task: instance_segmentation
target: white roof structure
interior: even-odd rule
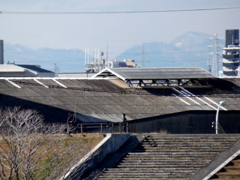
[[[0,64],[0,77],[54,77],[55,75],[55,73],[54,72],[43,69],[39,66],[35,65],[25,65],[7,64]]]
[[[136,84],[141,87],[143,83],[144,86],[148,85],[149,86],[162,84],[163,85],[171,86],[172,83],[179,85],[185,85],[189,82],[193,83],[194,81],[205,80],[207,81],[209,79],[216,78],[215,76],[201,68],[116,68],[110,69],[106,68],[95,75],[91,78],[118,78],[128,83],[130,87],[134,85],[132,84]]]
[[[212,74],[208,72],[201,68],[119,68],[109,69],[107,68],[96,74],[93,78],[100,77],[108,77],[115,76],[123,80],[150,80],[175,79],[200,79],[211,78],[215,78]]]
[[[10,72],[8,73],[15,72],[23,72],[27,71],[23,68],[12,64],[0,64],[0,73],[5,72]]]

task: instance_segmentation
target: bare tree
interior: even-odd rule
[[[88,151],[87,147],[83,147],[76,139],[68,137],[62,133],[64,131],[65,125],[57,124],[43,124],[43,118],[37,111],[29,109],[24,110],[19,107],[14,107],[12,108],[0,109],[0,151],[0,179],[7,180],[15,179],[19,180],[22,179],[26,180],[41,179],[56,179],[60,174],[64,174],[79,158],[82,154]]]

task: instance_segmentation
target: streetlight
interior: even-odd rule
[[[218,107],[216,114],[215,128],[216,134],[218,134],[218,119],[220,107],[226,105],[226,101],[220,101]]]

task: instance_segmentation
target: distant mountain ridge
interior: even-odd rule
[[[39,65],[43,68],[47,69],[51,71],[64,72],[83,72],[85,67],[84,62],[84,58],[85,54],[82,50],[78,49],[69,49],[71,50],[63,49],[57,49],[45,48],[34,50],[23,46],[18,44],[14,45],[13,45],[6,43],[4,45],[4,59],[5,63],[26,64],[30,64]]]
[[[131,58],[135,60],[140,67],[201,67],[207,70],[207,61],[210,57],[209,54],[212,50],[208,47],[212,44],[211,43],[210,39],[212,36],[205,33],[195,32],[188,32],[178,37],[169,43],[156,42],[144,43],[140,45],[137,45],[127,50],[118,56],[116,59],[128,59],[129,54],[134,54]],[[224,45],[224,40],[219,39],[219,45]]]
[[[115,58],[120,61],[127,59],[134,59],[140,67],[201,67],[207,70],[207,61],[209,57],[211,41],[208,39],[214,37],[205,33],[197,32],[188,32],[178,37],[169,43],[157,42],[152,42],[136,45],[128,49]],[[85,52],[79,49],[56,49],[44,48],[35,50],[25,47],[21,45],[13,45],[6,43],[4,45],[4,59],[5,63],[9,62],[11,63],[15,62],[17,64],[28,64],[41,65],[41,67],[51,71],[70,72],[84,72],[85,65],[84,62]],[[219,40],[219,45],[224,45],[224,40]]]

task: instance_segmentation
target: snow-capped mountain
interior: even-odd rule
[[[210,39],[212,36],[204,33],[194,32],[188,32],[171,41],[173,42],[168,43],[156,42],[144,43],[133,47],[127,50],[117,57],[118,60],[123,59],[130,59],[130,58],[135,60],[139,66],[144,67],[201,67],[207,70],[207,60],[210,58],[209,53],[213,50],[209,47],[212,43]],[[219,45],[223,45],[225,40],[219,40]],[[130,53],[133,56],[129,57]]]

